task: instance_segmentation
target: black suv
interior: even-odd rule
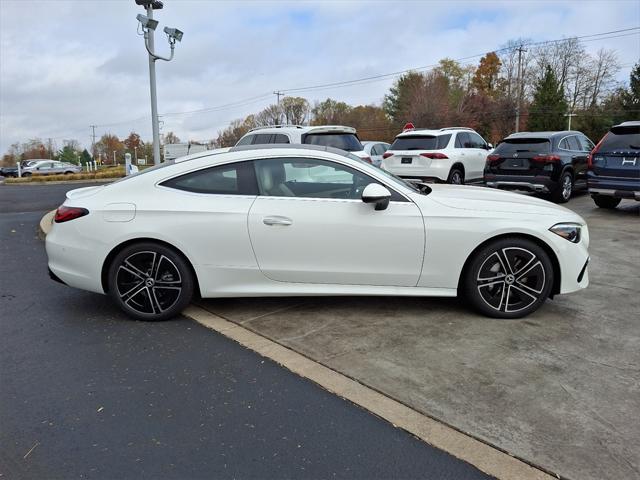
[[[596,205],[603,208],[615,208],[620,202],[622,198],[640,200],[640,121],[629,121],[613,127],[602,139],[592,152],[589,158],[589,164],[587,176],[588,188]]]
[[[558,132],[524,132],[512,134],[505,138],[487,158],[484,173],[485,184],[490,187],[515,190],[524,190],[546,194],[554,202],[563,203],[569,200],[574,189],[586,188],[586,176],[588,157],[594,145],[585,135],[577,131],[560,131]]]

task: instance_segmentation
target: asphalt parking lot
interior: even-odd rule
[[[488,479],[476,468],[422,442],[398,428],[222,336],[184,318],[158,323],[135,322],[126,317],[104,296],[72,289],[51,281],[46,274],[46,259],[42,240],[38,237],[37,224],[44,213],[60,204],[66,191],[78,186],[62,185],[0,186],[0,479],[86,478],[93,479],[308,478],[395,478]]]
[[[640,298],[637,293],[638,270],[640,266],[640,203],[625,200],[614,212],[596,208],[588,195],[581,194],[566,205],[583,216],[589,224],[591,239],[590,287],[582,292],[557,298],[526,319],[509,321],[490,319],[471,313],[456,299],[385,298],[209,299],[199,304],[206,309],[280,343],[424,413],[544,469],[570,479],[640,478]]]
[[[301,476],[309,472],[322,477],[415,477],[434,472],[435,478],[482,478],[479,472],[458,467],[452,459],[323,391],[215,334],[187,321],[147,324],[126,320],[106,298],[56,285],[42,275],[43,251],[33,232],[46,203],[53,208],[67,186],[52,186],[37,201],[31,187],[10,187],[18,197],[3,203],[2,262],[3,317],[13,319],[2,323],[3,350],[0,413],[4,471],[18,476],[78,476],[78,471],[97,478],[159,475],[190,479],[196,472],[219,476]],[[640,302],[636,286],[640,255],[636,244],[640,231],[640,203],[624,201],[616,211],[597,210],[588,195],[579,195],[567,205],[588,220],[591,236],[590,288],[576,294],[559,296],[527,319],[504,321],[474,315],[455,299],[348,297],[277,299],[221,299],[200,301],[200,306],[294,350],[412,408],[539,467],[568,479],[640,478],[640,353]],[[229,389],[242,396],[241,406],[246,407],[249,398],[259,398],[260,415],[248,418],[245,411],[227,406]],[[272,431],[294,431],[316,454],[292,451]],[[388,462],[376,463],[378,457],[404,463],[404,470],[385,469]],[[329,424],[312,421],[313,412],[339,419]],[[202,418],[208,434],[194,437],[191,433]],[[219,463],[204,453],[213,449],[230,461]],[[260,427],[250,434],[238,426],[240,421]],[[97,409],[111,405],[111,418],[101,418]],[[41,293],[33,299],[22,293],[33,289]],[[253,454],[237,446],[249,441]],[[22,212],[13,206],[20,202],[28,207]],[[286,415],[273,415],[284,408]]]

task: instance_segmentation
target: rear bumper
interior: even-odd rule
[[[557,182],[553,181],[549,176],[525,176],[503,175],[492,175],[485,175],[485,185],[489,187],[508,190],[522,190],[539,193],[549,193],[557,187]]]
[[[640,200],[640,178],[610,177],[596,175],[592,172],[588,172],[587,177],[588,192],[595,195],[611,196],[612,197]]]

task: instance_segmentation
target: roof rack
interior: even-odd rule
[[[473,129],[468,127],[446,127],[444,128],[440,128],[439,131],[454,130],[462,130],[473,131]]]
[[[306,127],[298,125],[292,124],[279,124],[277,125],[271,125],[255,127],[249,130],[249,132],[250,132],[263,129],[278,128],[297,128],[301,129]]]

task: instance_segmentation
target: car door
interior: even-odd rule
[[[304,283],[397,286],[416,286],[422,267],[425,239],[424,225],[421,213],[417,206],[399,193],[393,191],[389,208],[379,211],[361,201],[362,191],[367,184],[380,182],[365,173],[338,162],[312,158],[280,158],[254,161],[260,194],[249,211],[249,234],[259,267],[265,276],[276,281]]]
[[[43,175],[50,175],[54,173],[55,172],[54,167],[54,162],[44,162],[40,164],[39,164],[36,169],[37,173]]]
[[[588,166],[588,156],[595,146],[585,135],[577,135],[574,137],[578,140],[580,155],[579,170],[576,170],[576,181],[578,181],[586,187],[587,174]]]
[[[467,132],[469,140],[466,150],[467,152],[467,160],[472,169],[470,173],[466,176],[470,179],[478,179],[483,177],[484,168],[486,163],[487,152],[486,143],[481,136],[474,132]]]

